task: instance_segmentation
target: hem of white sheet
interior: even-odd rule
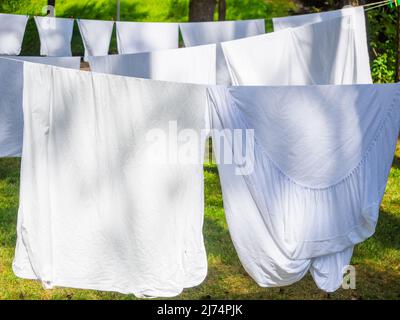
[[[168,298],[177,296],[181,294],[184,289],[196,287],[197,286],[204,282],[205,278],[207,277],[207,273],[198,280],[193,281],[186,284],[181,289],[176,291],[159,289],[154,288],[129,289],[123,289],[117,286],[96,284],[80,282],[78,284],[73,281],[70,281],[58,279],[50,282],[46,281],[41,281],[35,274],[25,270],[13,264],[12,268],[15,275],[20,278],[24,279],[40,281],[44,289],[49,290],[58,287],[71,288],[75,289],[90,290],[102,291],[111,292],[115,292],[123,294],[132,294],[139,298],[152,298],[163,297]]]
[[[323,185],[316,187],[305,184],[294,179],[289,176],[272,158],[269,153],[259,141],[258,137],[254,135],[254,142],[265,156],[266,160],[271,163],[280,174],[288,181],[293,184],[305,189],[319,191],[333,188],[341,184],[349,178],[356,172],[360,170],[365,162],[366,162],[371,151],[376,145],[378,139],[382,137],[387,122],[390,118],[396,104],[400,99],[400,85],[393,97],[393,99],[374,136],[361,159],[356,166],[349,170],[347,174],[333,182],[328,185]],[[240,109],[232,98],[230,94],[226,96],[229,105],[233,107],[237,112],[240,116],[241,111]],[[244,123],[246,128],[250,128],[247,123],[241,116],[240,119]],[[230,90],[228,87],[228,93]]]

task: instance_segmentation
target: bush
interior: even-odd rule
[[[367,16],[368,24],[368,32],[370,48],[370,52],[372,63],[371,67],[373,80],[377,83],[382,83],[395,82],[396,58],[396,15],[397,17],[396,9],[391,9],[388,7],[382,7],[368,12]]]

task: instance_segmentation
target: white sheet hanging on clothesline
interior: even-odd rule
[[[0,103],[0,157],[21,157],[23,136],[23,112],[22,108],[23,88],[23,62],[22,60],[68,68],[79,69],[80,65],[80,57],[67,57],[63,58],[45,57],[12,57],[8,58],[0,58],[0,92],[1,96]]]
[[[283,29],[299,27],[304,25],[316,23],[345,16],[353,16],[356,20],[356,26],[360,36],[366,38],[365,12],[363,6],[355,7],[344,8],[339,10],[325,11],[323,12],[291,16],[274,18],[272,19],[273,23],[274,31],[279,31]]]
[[[78,19],[77,21],[78,25],[85,49],[85,57],[92,56],[99,56],[108,55],[114,24],[114,21],[92,20]]]
[[[205,22],[181,23],[180,27],[185,46],[189,47],[215,43],[218,44],[217,49],[217,84],[230,84],[230,79],[229,74],[221,48],[219,44],[221,42],[233,40],[261,34],[265,33],[265,23],[264,19],[259,19],[257,20],[231,21]]]
[[[339,10],[330,11],[310,14],[291,16],[280,18],[273,18],[274,31],[278,31],[283,29],[299,27],[304,25],[321,22],[341,17],[350,16],[352,17],[353,36],[355,45],[357,64],[369,66],[363,70],[359,70],[359,72],[364,72],[362,78],[366,79],[370,77],[369,58],[367,38],[365,15],[363,6],[357,6],[359,7],[346,8]]]
[[[219,136],[213,131],[213,143],[216,159],[233,155],[233,164],[218,164],[224,200],[224,205],[231,236],[243,266],[259,285],[266,287],[288,285],[301,279],[309,269],[318,286],[328,292],[335,291],[342,283],[342,268],[350,262],[353,246],[373,234],[392,161],[400,126],[400,84],[395,84],[381,85],[251,87],[213,88],[209,89],[212,128],[222,130],[226,150],[222,149]],[[254,129],[254,139],[249,139],[240,145],[240,141],[229,139],[229,132],[235,129]],[[240,161],[241,154],[249,154],[245,161]]]
[[[179,47],[179,24],[175,23],[164,23],[142,22],[125,22],[117,21],[116,24],[117,40],[118,50],[119,54],[127,54],[143,52],[148,52],[166,49],[174,49]]]
[[[47,287],[60,286],[132,293],[138,296],[176,296],[185,288],[197,285],[206,277],[207,263],[202,234],[204,192],[202,159],[205,138],[199,139],[201,131],[205,128],[206,87],[202,86],[154,81],[72,70],[26,63],[24,73],[24,144],[22,162],[20,204],[18,220],[18,239],[13,268],[18,277],[38,279]]]
[[[0,55],[18,55],[20,54],[25,31],[29,16],[25,15],[1,14],[0,12]]]
[[[343,17],[329,20],[296,28],[291,28],[263,35],[222,43],[222,47],[228,66],[229,71],[234,85],[286,85],[327,84],[372,84],[367,47],[361,49],[355,39],[354,16],[345,16]],[[359,52],[364,52],[365,56],[360,60]]]
[[[36,16],[34,17],[39,34],[41,46],[40,50],[40,54],[44,56],[72,56],[71,48],[71,44],[73,29],[74,19],[66,18],[44,17],[40,17]]]
[[[90,65],[91,71],[126,76],[184,83],[211,85],[216,84],[216,45],[215,45],[196,46],[198,47],[155,51],[150,53],[142,53],[122,55],[113,55],[98,57],[89,57],[88,60]]]

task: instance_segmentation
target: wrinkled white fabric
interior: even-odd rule
[[[206,87],[202,86],[153,81],[25,63],[24,116],[25,124],[23,154],[21,166],[21,183],[17,247],[13,267],[15,274],[20,277],[38,279],[47,287],[60,286],[132,293],[139,297],[176,296],[185,288],[197,285],[206,277],[207,263],[202,233],[204,207],[202,162],[175,162],[174,157],[188,152],[202,158],[204,141],[180,137],[174,149],[175,133],[189,128],[198,136],[205,126]]]
[[[257,35],[265,33],[265,23],[264,19],[259,19],[257,20],[231,21],[204,22],[181,23],[180,27],[185,46],[188,47],[215,43],[218,44],[217,49],[217,84],[223,84],[227,85],[231,83],[229,74],[224,57],[224,56],[219,43],[223,42]]]
[[[223,135],[228,138],[223,146],[216,132],[212,132],[214,149],[217,161],[224,154],[235,156],[232,165],[227,161],[218,164],[228,225],[236,249],[244,267],[260,286],[278,286],[290,284],[300,279],[310,270],[318,286],[328,292],[335,291],[341,284],[342,268],[349,263],[354,245],[371,236],[374,232],[392,161],[400,125],[400,85],[396,84],[381,85],[249,87],[209,88],[209,101],[212,129],[225,129]],[[254,139],[245,141],[243,149],[233,148],[237,140],[229,139],[229,133],[235,129],[254,129]],[[249,149],[246,165],[237,158],[240,150]],[[248,175],[236,175],[238,170],[243,173]],[[228,150],[225,154],[223,147]]]
[[[359,49],[355,37],[354,19],[352,15],[329,20],[296,28],[291,28],[271,33],[223,43],[221,45],[225,56],[233,85],[282,85],[365,84],[372,83],[367,47]],[[359,59],[358,52],[365,52],[363,59]]]
[[[44,17],[34,16],[40,39],[41,46],[40,50],[40,54],[44,56],[72,56],[71,47],[71,42],[72,38],[73,30],[74,19],[66,18]]]
[[[5,14],[0,13],[0,55],[19,55],[20,53],[25,31],[29,16],[25,15],[21,15]]]
[[[321,22],[341,17],[348,16],[352,16],[352,26],[354,30],[353,34],[355,47],[355,55],[357,60],[357,64],[361,66],[369,66],[357,71],[362,79],[367,79],[371,78],[369,64],[369,57],[367,39],[366,25],[364,8],[361,6],[345,9],[330,11],[310,14],[291,16],[280,18],[273,18],[274,31],[278,31],[283,29],[299,27],[304,25]],[[362,74],[359,72],[365,72]]]
[[[114,25],[114,21],[92,20],[78,19],[77,21],[78,25],[85,49],[85,57],[92,56],[99,56],[108,55],[110,43],[112,35]]]
[[[89,57],[88,60],[90,65],[91,71],[103,73],[157,80],[185,83],[212,85],[216,84],[216,45],[198,46],[197,47],[166,50],[161,50],[148,53],[142,53],[122,55],[113,55],[97,57]]]
[[[17,57],[3,58],[0,59],[0,92],[1,96],[0,103],[0,157],[17,157],[21,156],[23,135],[23,114],[22,107],[23,85],[23,63],[21,60],[34,62],[68,68],[79,69],[80,65],[80,57],[55,58],[45,57]]]
[[[142,22],[123,22],[117,21],[116,24],[117,40],[118,50],[119,54],[127,54],[143,52],[148,52],[166,49],[174,49],[179,47],[179,24],[175,23],[164,23]]]

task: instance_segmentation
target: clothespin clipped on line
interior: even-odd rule
[[[388,4],[390,8],[391,8],[395,7],[393,5],[393,1],[394,3],[397,8],[400,4],[400,0],[388,0]]]

